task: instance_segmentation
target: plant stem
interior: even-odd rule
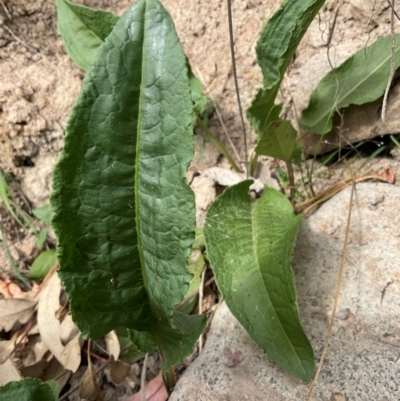
[[[240,172],[241,172],[241,170],[237,165],[226,149],[216,136],[211,132],[207,126],[201,119],[197,117],[196,123],[204,132],[211,141],[229,162],[235,171]]]
[[[293,168],[291,163],[290,162],[286,162],[287,169],[288,173],[289,184],[290,188],[290,200],[292,204],[293,205],[295,198],[296,189],[295,185]]]
[[[254,177],[254,175],[256,171],[258,159],[258,155],[254,150],[250,157],[249,168],[249,173],[251,177]]]
[[[175,386],[175,378],[172,366],[167,372],[163,372],[163,378],[164,384],[168,393],[169,396]]]

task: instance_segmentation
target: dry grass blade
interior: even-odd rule
[[[337,309],[340,294],[340,290],[342,282],[344,272],[344,268],[349,240],[350,227],[352,211],[352,207],[356,182],[353,176],[353,184],[349,204],[347,223],[341,260],[339,274],[337,283],[334,303],[324,346],[316,374],[310,387],[309,392],[307,396],[306,401],[310,401],[313,393],[317,384],[319,376],[323,366],[324,361],[332,333],[332,330]]]
[[[370,180],[375,180],[389,183],[394,185],[395,179],[394,173],[391,167],[386,168],[384,173],[376,173],[350,178],[346,180],[339,182],[332,187],[322,192],[313,198],[298,204],[295,207],[296,213],[303,213],[303,215],[306,215],[312,211],[315,207],[324,202],[336,194],[341,191],[346,187],[352,184]]]

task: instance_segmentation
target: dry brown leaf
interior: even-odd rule
[[[0,365],[0,386],[3,386],[12,381],[17,381],[21,379],[22,378],[19,371],[18,370],[15,365],[9,357],[4,363]]]
[[[22,367],[20,371],[21,371],[21,375],[24,377],[33,377],[42,379],[44,377],[42,377],[49,365],[49,361],[43,360],[42,360],[34,364],[26,367]]]
[[[79,389],[79,394],[81,398],[91,401],[103,401],[103,396],[101,390],[97,383],[96,374],[89,356],[88,363],[88,367],[82,377]]]
[[[57,359],[65,368],[74,372],[79,367],[80,359],[80,353],[79,336],[70,341],[65,348],[60,338],[62,333],[61,324],[56,314],[60,307],[59,300],[62,287],[57,274],[53,274],[47,281],[40,294],[38,305],[38,316],[37,320],[40,333],[42,339],[49,349]]]
[[[48,347],[43,341],[40,335],[30,335],[28,341],[25,345],[23,350],[23,354],[21,358],[22,360],[22,366],[27,367],[33,365],[37,363],[43,359],[45,355],[48,351]]]
[[[0,365],[4,363],[9,357],[13,351],[17,340],[20,335],[21,334],[17,332],[16,331],[10,340],[6,340],[0,341]]]
[[[129,373],[130,369],[130,365],[121,361],[118,360],[116,361],[112,359],[110,366],[111,377],[114,383],[118,384],[122,383]]]
[[[116,331],[112,331],[106,335],[105,338],[107,350],[110,356],[113,356],[114,360],[118,360],[120,353],[120,344],[117,336],[115,332]]]
[[[37,303],[27,299],[19,299],[15,298],[13,299],[0,299],[0,330],[10,331],[17,323],[23,324],[27,323],[33,314]]]
[[[55,273],[48,281],[46,285],[41,292],[38,305],[38,313],[37,320],[40,333],[43,340],[57,359],[60,360],[65,347],[61,342],[61,326],[59,320],[56,316],[56,313],[59,309],[59,299],[62,287],[58,277]]]
[[[52,357],[49,361],[47,366],[43,372],[40,377],[43,381],[52,380],[56,380],[59,386],[60,390],[63,389],[66,384],[71,376],[71,372],[65,369],[55,357]]]

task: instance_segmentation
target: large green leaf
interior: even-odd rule
[[[391,39],[389,35],[360,50],[335,69],[329,72],[321,81],[311,95],[309,105],[303,112],[299,123],[305,129],[317,134],[326,134],[332,130],[332,118],[336,111],[351,104],[358,105],[374,101],[384,94],[390,73],[391,55]],[[396,47],[395,68],[400,67],[400,34],[396,34]]]
[[[183,298],[187,291],[192,276],[187,270],[188,259],[194,237],[195,221],[194,196],[184,176],[193,155],[192,106],[186,61],[171,18],[158,0],[139,0],[125,13],[99,50],[85,78],[82,91],[69,119],[63,152],[54,173],[52,203],[54,215],[53,224],[59,240],[60,275],[70,299],[73,318],[83,333],[95,338],[119,326],[151,333],[160,351],[165,368],[179,362],[184,355],[190,352],[202,328],[196,317],[193,325],[190,316],[179,316],[179,323],[184,319],[193,330],[184,333],[176,328],[174,308]]]
[[[119,16],[100,10],[96,10],[80,5],[75,4],[68,0],[56,0],[57,10],[57,27],[63,39],[67,52],[75,63],[80,67],[84,69],[88,69],[98,49],[105,39],[110,33],[119,19]]]
[[[54,394],[52,386],[53,384],[51,386],[44,382],[38,379],[34,378],[25,378],[24,380],[9,383],[4,386],[0,387],[0,401],[54,401],[58,399],[57,394]]]
[[[269,355],[275,362],[287,371],[303,379],[308,379],[312,376],[314,367],[313,351],[300,323],[297,305],[293,275],[290,265],[291,257],[294,247],[297,231],[301,223],[301,216],[295,216],[290,202],[279,192],[271,188],[265,187],[262,197],[254,202],[248,194],[251,181],[245,181],[227,189],[222,196],[218,197],[207,213],[205,228],[206,246],[217,284],[230,310],[251,336]]]
[[[260,89],[247,112],[247,116],[251,124],[257,135],[261,135],[263,131],[272,120],[277,119],[276,114],[279,115],[280,109],[273,105],[285,72],[304,34],[315,16],[321,7],[325,2],[325,0],[285,0],[280,8],[271,18],[264,27],[262,31],[256,47],[257,59],[262,71],[264,79],[264,87]]]

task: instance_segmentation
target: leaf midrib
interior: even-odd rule
[[[293,351],[294,355],[296,355],[298,362],[302,369],[304,373],[306,373],[300,358],[288,336],[282,324],[281,320],[277,314],[274,306],[271,300],[263,279],[260,268],[258,267],[257,272],[265,290],[265,292],[269,301],[270,305],[272,305],[275,316],[280,325],[281,329],[284,334],[286,339]],[[260,266],[258,254],[258,244],[256,232],[256,228],[255,226],[257,222],[257,218],[254,218],[255,210],[257,206],[255,202],[250,205],[251,211],[251,222],[252,240],[254,252],[254,259],[257,265],[257,267]]]
[[[136,142],[135,175],[135,186],[134,190],[135,204],[135,216],[137,236],[137,242],[139,258],[142,272],[143,282],[147,293],[148,283],[148,278],[145,269],[145,265],[143,253],[141,233],[141,223],[139,211],[139,171],[140,159],[139,155],[140,151],[140,141],[141,137],[140,133],[142,117],[143,94],[144,90],[143,86],[145,67],[145,59],[146,51],[145,47],[146,39],[146,28],[145,30],[146,23],[147,1],[144,0],[143,25],[142,59],[141,79],[140,86],[140,91],[138,113],[137,135]],[[149,298],[150,309],[153,311],[152,303]]]

